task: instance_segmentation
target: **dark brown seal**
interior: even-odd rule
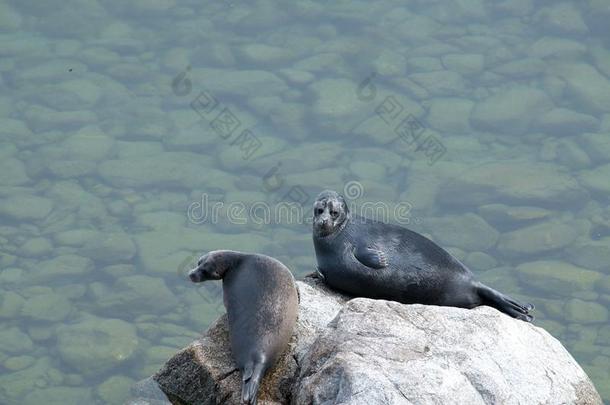
[[[242,374],[242,404],[255,405],[259,386],[268,369],[272,367],[287,347],[293,333],[298,313],[298,293],[294,279],[288,268],[276,259],[261,254],[251,254],[227,250],[211,251],[199,259],[197,267],[188,274],[192,282],[223,279],[223,299],[227,312],[232,355]]]

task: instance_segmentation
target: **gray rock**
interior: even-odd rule
[[[493,203],[499,200],[530,204],[542,203],[547,206],[575,203],[582,200],[582,190],[574,177],[562,170],[559,166],[542,163],[534,163],[523,161],[503,161],[486,163],[459,172],[440,189],[442,202],[447,202],[453,204],[480,204]]]
[[[484,250],[491,248],[496,244],[500,233],[492,227],[483,219],[477,215],[469,213],[461,216],[448,216],[440,218],[432,218],[426,219],[426,225],[431,231],[436,241],[440,242],[441,245],[456,247],[469,251]]]
[[[596,131],[599,127],[599,120],[590,115],[580,113],[564,108],[556,108],[545,113],[536,120],[535,124],[535,128],[545,132],[550,135],[575,135],[583,132]]]
[[[551,294],[562,294],[569,295],[576,291],[591,291],[594,287],[603,277],[601,273],[572,265],[566,262],[547,260],[541,260],[521,264],[517,268],[517,274],[524,284],[535,287]]]
[[[471,116],[471,121],[474,127],[484,130],[495,131],[503,133],[516,134],[521,134],[526,132],[531,122],[538,116],[552,108],[552,102],[546,94],[539,90],[527,87],[517,86],[501,91],[482,101],[475,106]]]
[[[349,302],[311,347],[301,367],[299,381],[293,401],[297,403],[326,402],[350,404],[368,403],[381,404],[436,404],[443,403],[466,404],[529,403],[558,403],[601,404],[601,400],[589,378],[557,340],[545,331],[532,325],[513,320],[490,308],[484,307],[473,310],[416,305],[407,306],[385,301],[376,301],[358,298]]]
[[[601,399],[587,375],[558,341],[545,331],[531,324],[515,320],[489,307],[482,307],[471,310],[447,307],[399,304],[395,302],[358,298],[350,300],[331,291],[314,279],[297,282],[300,294],[300,312],[297,326],[289,349],[264,379],[259,396],[260,405],[329,403],[346,404],[414,404],[464,403],[471,404],[519,403],[553,403],[602,404]],[[239,404],[241,378],[230,357],[226,320],[224,315],[199,339],[170,359],[153,378],[173,402],[195,404]],[[140,402],[147,392],[139,391]]]
[[[584,149],[590,158],[598,163],[610,161],[610,133],[585,133],[578,137],[577,141]]]
[[[610,192],[610,163],[603,165],[597,167],[592,170],[587,170],[580,173],[579,179],[581,184],[595,192],[606,194]]]
[[[88,240],[85,244],[82,250],[82,255],[104,263],[116,263],[127,262],[135,256],[137,251],[136,245],[128,234],[121,232],[115,232],[111,233],[99,233],[94,237]]]
[[[145,311],[157,314],[161,314],[177,306],[177,299],[167,286],[163,279],[140,275],[134,275],[119,278],[112,287],[99,296],[95,300],[99,309],[107,313],[111,313],[119,311],[125,314],[139,314]]]
[[[25,169],[25,165],[19,160],[14,158],[9,158],[0,160],[0,184],[4,186],[11,186],[22,185],[30,182]]]
[[[20,221],[40,220],[45,218],[53,209],[53,202],[49,199],[32,195],[22,194],[5,198],[0,206],[0,216],[5,215],[15,220]]]
[[[559,34],[586,34],[589,30],[582,16],[580,11],[575,4],[568,2],[562,2],[542,9],[538,14],[537,12],[536,20],[545,28],[550,31],[553,31]]]
[[[440,131],[448,133],[468,133],[471,129],[469,119],[474,104],[471,100],[458,98],[436,98],[431,100],[429,113],[426,120],[431,126]]]
[[[429,91],[432,96],[457,96],[463,94],[466,88],[466,83],[460,74],[454,71],[442,70],[440,71],[422,73],[416,73],[408,76],[408,78]]]
[[[10,327],[0,331],[0,352],[12,354],[21,354],[33,352],[34,347],[33,343],[29,336],[16,327]]]
[[[500,252],[506,255],[510,255],[515,254],[520,255],[541,253],[565,247],[575,241],[578,235],[578,231],[573,225],[554,221],[545,222],[518,229],[504,234],[501,236],[497,247]]]
[[[138,345],[138,340],[134,326],[122,320],[90,317],[75,324],[62,325],[57,329],[58,349],[61,358],[64,362],[80,372],[89,376],[98,375],[119,366],[134,356]]]
[[[589,64],[583,63],[571,63],[557,66],[554,70],[556,75],[566,81],[568,91],[574,98],[579,103],[597,112],[604,113],[610,112],[610,80],[603,76],[599,71]]]

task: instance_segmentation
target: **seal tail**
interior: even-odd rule
[[[477,283],[476,290],[481,300],[483,305],[487,305],[495,308],[515,318],[528,322],[532,322],[535,318],[528,313],[533,310],[534,306],[531,303],[523,304],[481,283]]]
[[[250,362],[245,366],[242,376],[242,397],[241,401],[242,405],[257,405],[257,396],[260,383],[264,374],[264,363],[256,363]]]

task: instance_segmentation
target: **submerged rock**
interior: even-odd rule
[[[557,340],[541,328],[509,317],[487,306],[470,310],[448,307],[400,304],[395,302],[357,298],[351,300],[328,289],[318,281],[308,278],[297,283],[300,294],[300,312],[297,326],[289,349],[264,379],[259,396],[259,404],[339,403],[344,404],[405,404],[466,403],[473,404],[516,403],[553,403],[602,404],[601,399],[586,374]],[[230,356],[226,319],[224,315],[199,339],[170,359],[153,378],[174,403],[191,404],[239,404],[241,377]],[[167,403],[153,390],[149,401],[140,389],[136,403]]]
[[[85,375],[98,375],[122,364],[134,356],[138,345],[138,340],[135,327],[127,322],[117,319],[107,319],[91,317],[78,323],[60,326],[57,330],[58,348],[61,359],[67,364]]]
[[[511,134],[520,134],[525,133],[531,123],[534,119],[552,108],[552,102],[546,94],[540,90],[518,86],[507,90],[498,92],[475,106],[471,116],[471,120],[474,127],[479,129]]]
[[[452,204],[465,204],[470,205],[477,204],[494,203],[500,200],[532,204],[540,202],[546,206],[581,202],[583,193],[574,177],[556,165],[513,160],[507,161],[485,163],[471,168],[459,173],[441,188],[441,199]]]

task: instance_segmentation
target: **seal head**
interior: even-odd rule
[[[231,264],[227,259],[229,256],[227,255],[228,251],[223,251],[219,250],[217,251],[212,251],[200,257],[197,263],[197,267],[191,270],[188,275],[191,281],[197,283],[209,280],[221,280],[224,276],[225,273]]]
[[[313,233],[318,237],[327,237],[341,230],[350,216],[349,210],[343,197],[334,191],[330,190],[326,190],[318,195],[313,205]]]

